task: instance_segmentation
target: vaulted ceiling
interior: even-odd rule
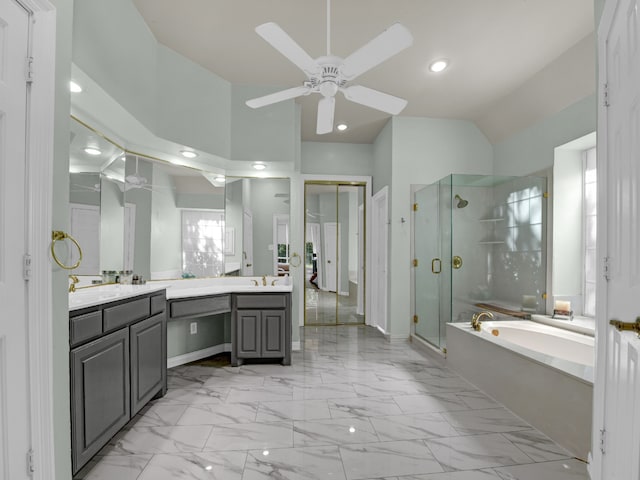
[[[554,113],[595,91],[595,45],[593,0],[334,0],[331,4],[331,53],[344,58],[395,22],[400,22],[410,29],[414,38],[412,46],[358,78],[357,83],[407,99],[409,104],[400,115],[473,120],[492,142],[497,142],[534,122],[539,117]],[[301,85],[306,78],[302,72],[255,33],[255,26],[270,21],[276,22],[313,58],[326,54],[326,0],[132,0],[159,42],[233,83],[271,86],[285,88]],[[347,131],[318,136],[315,131],[318,96],[312,95],[296,100],[302,106],[302,140],[371,143],[389,118],[387,114],[349,102],[338,93],[335,122],[349,125]],[[440,74],[429,73],[428,65],[437,58],[447,58],[451,66]]]

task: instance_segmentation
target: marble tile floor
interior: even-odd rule
[[[185,365],[169,370],[167,395],[144,408],[75,478],[85,480],[267,480],[587,480],[586,466],[512,413],[435,360],[407,343],[388,343],[371,327],[339,327],[306,327],[301,334],[302,351],[294,352],[292,365],[252,364],[236,368]]]

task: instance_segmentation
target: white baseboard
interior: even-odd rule
[[[386,339],[391,343],[403,343],[408,341],[410,337],[409,335],[403,334],[391,334],[382,332],[384,333]]]
[[[231,343],[226,343],[180,355],[172,357],[167,359],[167,368],[171,368],[188,363],[217,354],[231,351]]]
[[[292,344],[292,351],[300,351],[301,349],[301,342],[299,341],[293,341]]]

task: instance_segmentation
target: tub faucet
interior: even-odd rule
[[[69,278],[71,282],[69,285],[68,293],[69,292],[71,293],[76,291],[76,285],[79,281],[78,277],[75,275],[69,275]]]
[[[481,323],[480,319],[486,316],[487,317],[491,319],[494,319],[494,314],[488,311],[484,311],[482,312],[476,313],[472,316],[471,325],[474,330],[479,331],[481,330]]]

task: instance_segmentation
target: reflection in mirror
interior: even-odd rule
[[[123,270],[123,202],[122,181],[124,174],[123,150],[117,145],[72,117],[71,127],[69,169],[70,181],[69,202],[70,234],[77,239],[83,250],[83,259],[80,265],[73,274],[87,276],[80,281],[82,285],[102,281],[113,281],[118,272]],[[77,252],[72,252],[71,264],[77,261]]]
[[[562,302],[576,316],[595,317],[596,303],[596,218],[597,204],[596,136],[595,132],[556,148],[553,169],[553,207],[552,282],[553,301],[549,313],[552,313],[556,302]]]
[[[365,252],[364,235],[359,234],[364,231],[365,205],[364,199],[365,185],[315,184],[310,182],[305,184],[305,325],[364,324],[364,292]]]
[[[141,156],[128,154],[126,165],[125,190],[125,214],[127,218],[125,225],[125,263],[136,276],[153,280],[221,276],[224,272],[224,229],[225,225],[224,202],[224,177],[218,175]]]
[[[225,252],[225,265],[227,274],[248,276],[257,275],[266,275],[283,276],[289,274],[289,208],[290,182],[288,178],[237,178],[227,177],[225,196],[226,228],[227,246]]]

